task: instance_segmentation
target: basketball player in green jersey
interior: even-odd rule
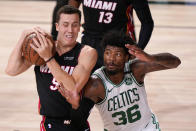
[[[77,120],[79,118],[83,118],[84,114],[87,112],[95,105],[99,111],[103,121],[105,131],[160,131],[159,124],[154,114],[152,113],[147,101],[147,95],[145,89],[144,79],[146,74],[155,71],[163,70],[167,69],[176,68],[181,62],[179,58],[169,53],[163,53],[151,55],[138,48],[130,38],[122,33],[114,31],[105,35],[103,41],[102,40],[104,51],[104,66],[96,70],[92,75],[85,88],[84,96],[81,100],[78,105],[71,104],[73,108],[72,115]],[[131,63],[129,72],[124,73],[124,67],[127,60],[133,56],[137,58]],[[66,98],[73,99],[72,94],[63,88],[63,84],[59,89],[62,95]]]

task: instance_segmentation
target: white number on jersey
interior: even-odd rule
[[[140,119],[141,119],[141,114],[139,110],[138,111],[139,106],[137,104],[127,109],[126,112],[122,111],[116,112],[112,114],[112,117],[116,118],[114,117],[118,118],[118,121],[113,123],[116,125],[124,125],[128,123],[126,122],[132,123]]]
[[[54,91],[57,90],[57,86],[59,85],[55,78],[53,78],[52,83],[52,85],[50,85],[50,89]]]
[[[102,23],[107,23],[105,24],[111,23],[113,15],[111,12],[100,12],[99,22]]]
[[[70,75],[73,73],[74,67],[68,66],[61,66],[61,70],[62,69]],[[59,84],[53,76],[52,83],[52,85],[50,85],[50,89],[53,91],[57,90],[57,87]]]

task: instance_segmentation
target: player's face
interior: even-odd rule
[[[123,48],[118,47],[114,46],[107,45],[104,52],[104,64],[106,67],[106,71],[107,69],[108,73],[115,74],[119,72],[124,72],[124,67],[125,63],[128,59],[128,54],[127,56]]]
[[[70,45],[76,43],[76,40],[78,36],[78,32],[80,31],[80,24],[79,15],[77,14],[61,14],[60,17],[60,19],[58,23],[56,23],[56,28],[58,32],[58,38],[57,36],[58,42],[59,40],[61,44]]]

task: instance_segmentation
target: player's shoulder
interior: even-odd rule
[[[144,81],[145,73],[146,75],[145,71],[148,65],[147,64],[147,63],[138,59],[136,59],[132,61],[130,65],[130,68],[132,73],[134,77],[138,83],[143,83]]]
[[[89,57],[97,57],[97,53],[96,49],[95,49],[88,45],[84,45],[81,51],[81,54],[86,56]]]
[[[130,67],[132,72],[139,73],[145,68],[146,64],[147,63],[138,59],[133,59],[135,60],[131,60]]]
[[[88,45],[84,45],[83,49],[81,50],[88,52],[96,52],[96,49]]]
[[[86,96],[90,97],[95,96],[101,96],[102,94],[103,91],[104,93],[104,89],[105,89],[101,79],[98,77],[94,75],[92,75],[89,79],[85,87],[85,92]]]
[[[92,86],[90,87],[95,87],[96,88],[100,85],[102,85],[102,81],[100,77],[99,79],[99,77],[95,75],[91,75],[89,79],[88,84]]]
[[[139,68],[145,64],[147,63],[145,62],[140,60],[136,58],[132,60],[131,60],[130,64],[132,68],[138,68],[139,66]]]

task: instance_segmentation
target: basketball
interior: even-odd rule
[[[35,38],[39,41],[35,33],[32,33],[34,34],[30,34],[29,37],[28,35],[25,42],[23,43],[22,48],[22,52],[25,59],[34,65],[40,66],[44,64],[45,64],[44,58],[43,60],[39,55],[30,45],[31,44],[33,44],[34,43],[32,38]],[[53,48],[53,56],[55,53],[55,43],[52,38],[52,37],[47,35],[46,38],[51,40],[54,45]]]

